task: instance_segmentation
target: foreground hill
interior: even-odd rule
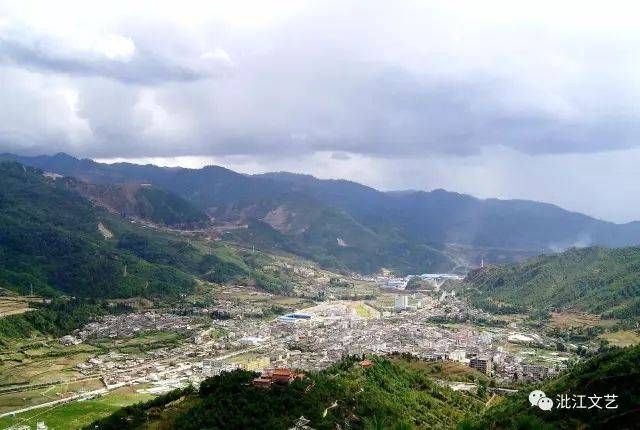
[[[640,420],[640,392],[637,388],[640,381],[640,346],[610,351],[584,361],[557,378],[535,385],[524,386],[512,397],[491,399],[484,389],[477,393],[455,392],[439,386],[428,376],[399,361],[373,357],[374,366],[363,368],[354,357],[346,358],[324,371],[308,374],[306,379],[287,386],[274,386],[269,389],[251,387],[250,381],[255,375],[249,372],[233,371],[204,381],[197,393],[190,390],[173,392],[144,404],[126,407],[106,418],[93,423],[85,428],[106,430],[126,428],[139,429],[275,429],[304,428],[294,426],[302,415],[309,420],[308,427],[316,429],[350,428],[355,429],[448,429],[471,430],[498,429],[510,430],[595,429],[599,428],[622,429],[636,429]],[[600,409],[559,409],[557,399],[558,395],[573,396],[601,396]],[[552,411],[544,411],[529,404],[528,393],[538,388],[554,401],[555,407]],[[606,394],[615,394],[615,409],[606,409]],[[586,407],[592,403],[585,398]]]
[[[597,356],[577,365],[564,375],[537,386],[529,386],[519,392],[516,396],[510,397],[490,408],[478,418],[462,423],[461,430],[508,429],[570,430],[577,429],[635,429],[640,428],[640,355],[640,345],[632,348],[611,351]],[[528,393],[534,389],[541,389],[554,403],[553,411],[545,411],[531,406],[528,400]],[[559,408],[558,396],[563,395],[571,399],[570,407],[578,401],[574,396],[584,395],[584,408]],[[612,409],[607,409],[605,395],[616,395],[615,403],[610,405]],[[596,401],[599,407],[592,406],[589,396],[602,397]]]
[[[467,292],[478,298],[489,299],[539,310],[545,310],[572,308],[618,318],[634,317],[640,316],[640,248],[628,248],[610,249],[598,247],[591,247],[578,249],[574,248],[558,254],[540,256],[520,263],[498,266],[490,266],[470,272],[465,280]]]
[[[358,365],[359,359],[352,357],[343,360],[322,372],[308,374],[306,379],[294,382],[287,386],[273,386],[269,389],[252,387],[250,382],[256,375],[250,372],[236,371],[203,381],[198,393],[188,394],[177,401],[178,394],[157,399],[148,404],[124,408],[110,417],[93,423],[86,428],[103,430],[127,428],[150,429],[285,429],[292,428],[302,415],[309,420],[308,426],[315,429],[412,428],[429,429],[434,428],[453,429],[463,418],[476,415],[484,404],[484,400],[473,394],[457,392],[436,385],[434,381],[421,373],[380,358],[373,358],[374,365],[368,369]]]
[[[225,220],[231,219],[262,228],[255,234],[264,236],[266,227],[271,228],[269,246],[275,248],[293,245],[296,250],[319,261],[336,261],[344,258],[349,269],[369,272],[387,266],[402,272],[449,269],[461,263],[475,267],[483,257],[486,263],[516,261],[545,251],[563,249],[576,244],[591,244],[614,247],[640,245],[640,223],[614,224],[562,209],[550,204],[519,200],[480,199],[442,190],[424,191],[383,192],[352,182],[340,180],[320,180],[310,176],[285,173],[275,173],[260,175],[243,175],[221,167],[211,166],[200,169],[166,168],[125,163],[103,164],[86,159],[80,160],[64,154],[49,156],[23,157],[4,153],[0,157],[12,159],[53,172],[99,183],[147,183],[175,194]],[[418,268],[409,257],[394,261],[387,258],[398,249],[423,250],[424,256],[418,256]],[[366,237],[370,247],[364,247],[347,237]],[[321,229],[316,222],[318,213],[330,220]]]

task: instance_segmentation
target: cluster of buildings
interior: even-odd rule
[[[376,285],[381,288],[400,290],[405,290],[409,282],[414,275],[412,275],[401,277],[396,277],[388,275],[383,276],[377,276],[375,279]],[[429,281],[434,290],[438,291],[439,287],[447,280],[461,280],[463,277],[459,275],[440,273],[426,273],[428,274],[415,275],[424,281]]]
[[[386,288],[390,289],[403,290],[405,289],[410,279],[410,276],[403,277],[383,276],[379,276],[374,279],[379,288]]]
[[[103,317],[98,321],[87,324],[82,328],[75,331],[72,336],[62,338],[61,341],[72,343],[77,339],[84,340],[91,338],[93,339],[108,338],[129,338],[141,333],[152,331],[168,331],[186,334],[190,333],[195,329],[192,318],[185,316],[181,316],[170,313],[160,313],[153,311],[133,313],[124,316],[112,315]]]
[[[115,337],[127,337],[147,331],[176,331],[189,334],[188,340],[175,345],[165,346],[138,353],[111,352],[95,356],[76,366],[85,375],[100,375],[108,387],[152,383],[149,392],[162,392],[190,383],[197,384],[205,378],[237,368],[263,373],[255,384],[268,387],[268,380],[278,383],[282,369],[318,370],[327,367],[346,355],[408,353],[425,360],[448,360],[463,363],[500,381],[540,379],[550,375],[562,367],[561,361],[553,365],[534,364],[528,357],[508,351],[501,346],[515,339],[512,330],[505,328],[483,329],[466,325],[453,327],[429,323],[433,316],[486,318],[488,315],[450,294],[443,294],[437,297],[414,293],[397,294],[393,307],[398,312],[379,312],[363,317],[354,303],[345,301],[323,302],[308,312],[294,312],[271,319],[250,317],[240,311],[232,318],[211,320],[210,327],[198,328],[194,321],[198,316],[180,316],[169,313],[141,312],[122,317],[108,317],[88,325],[74,333],[76,339]],[[234,309],[242,309],[236,301]]]

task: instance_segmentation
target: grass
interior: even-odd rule
[[[66,347],[61,345],[56,341],[51,341],[52,345],[45,345],[35,346],[31,348],[23,349],[22,352],[26,357],[33,358],[58,355],[61,356],[68,356],[80,353],[97,353],[100,349],[88,344],[79,344]]]
[[[27,312],[31,310],[26,302],[12,301],[0,299],[0,318],[5,316],[21,314]]]
[[[212,331],[210,336],[214,339],[220,339],[229,334],[229,330],[224,327],[215,327]]]
[[[88,391],[102,388],[103,386],[99,379],[95,379],[85,381],[75,382],[20,392],[0,394],[0,413],[8,412],[14,410],[55,400],[65,397],[81,390]]]
[[[436,378],[450,381],[465,382],[488,382],[490,378],[478,371],[462,363],[445,361],[440,362],[424,361],[407,361],[401,358],[393,358],[391,361],[395,364],[425,373],[430,376]]]
[[[40,421],[44,421],[49,427],[58,430],[67,430],[80,428],[100,418],[107,416],[122,407],[151,399],[153,395],[136,393],[135,387],[123,387],[104,396],[90,400],[79,402],[73,402],[52,407],[33,410],[20,414],[15,417],[0,418],[0,428],[21,424],[34,427]]]
[[[605,333],[598,337],[608,341],[611,345],[619,347],[625,347],[640,344],[640,334],[637,332],[628,330],[624,331],[619,331],[615,332]]]
[[[354,305],[354,308],[357,315],[363,318],[371,318],[375,317],[379,315],[379,312],[374,309],[371,307],[363,303],[358,303]]]
[[[601,319],[599,316],[590,314],[573,311],[564,311],[551,314],[549,325],[552,328],[557,328],[564,329],[572,327],[608,327],[616,324],[617,321],[612,319]]]
[[[111,350],[117,350],[122,353],[133,354],[139,353],[145,350],[154,349],[175,345],[181,341],[183,337],[181,334],[174,332],[163,332],[151,331],[149,332],[141,333],[131,338],[126,339],[110,340],[101,341],[99,345],[103,348]]]
[[[276,297],[270,302],[274,305],[277,305],[286,307],[297,308],[308,306],[314,303],[309,300],[299,298],[291,297]]]
[[[51,382],[79,377],[81,374],[75,370],[75,365],[86,360],[94,354],[87,353],[77,353],[72,355],[66,356],[46,358],[30,358],[26,357],[19,361],[15,361],[3,362],[0,368],[0,384],[19,384],[27,381],[33,384]]]
[[[264,352],[251,351],[253,352],[248,352],[236,355],[228,359],[228,361],[235,363],[246,363],[248,362],[265,356]]]
[[[381,293],[376,296],[376,298],[372,300],[366,300],[367,304],[380,311],[392,309],[394,306],[395,294],[385,293]]]

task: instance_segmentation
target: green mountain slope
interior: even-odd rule
[[[464,423],[460,428],[466,430],[505,429],[573,430],[578,429],[636,429],[640,427],[640,354],[640,345],[632,348],[611,351],[597,356],[579,364],[566,374],[542,384],[523,388],[516,396],[510,397],[490,408],[478,418]],[[587,397],[583,400],[586,408],[558,408],[558,396],[562,394],[569,398],[580,395],[604,397],[609,394],[616,395],[615,403],[611,407],[618,405],[616,409],[607,409],[605,399],[595,400],[601,408],[591,407],[592,403]],[[554,403],[554,408],[550,411],[544,411],[529,404],[528,393],[535,389],[541,389]]]
[[[636,316],[640,316],[640,248],[627,248],[611,249],[596,247],[573,249],[557,254],[541,256],[519,263],[502,266],[490,266],[473,271],[464,279],[467,292],[479,299],[486,300],[490,299],[511,304],[546,310],[570,308],[621,318]]]
[[[268,264],[274,256],[244,251],[227,243],[187,238],[134,224],[100,207],[78,193],[70,178],[53,178],[36,169],[11,162],[0,163],[0,287],[21,294],[31,292],[47,296],[66,295],[97,298],[143,296],[148,297],[181,294],[195,289],[195,277],[218,283],[231,283],[237,281],[243,285],[253,285],[275,293],[289,294],[293,289],[289,280],[272,276],[261,269]]]
[[[67,188],[63,182],[44,176],[41,171],[14,163],[0,163],[0,287],[20,293],[28,292],[33,288],[34,293],[48,295],[63,294],[86,297],[125,297],[135,295],[155,295],[174,294],[191,290],[195,284],[192,278],[176,268],[149,262],[137,257],[127,250],[117,248],[111,231],[118,227],[118,221],[102,210],[96,208],[87,200]]]
[[[324,371],[310,373],[305,380],[294,382],[287,386],[274,386],[270,389],[251,387],[250,382],[255,374],[243,371],[228,373],[203,381],[198,394],[189,394],[176,406],[166,406],[160,415],[157,407],[176,399],[170,395],[166,400],[154,401],[148,406],[141,405],[125,408],[111,416],[86,427],[93,429],[119,429],[124,427],[146,429],[289,429],[302,415],[311,421],[307,425],[317,430],[341,428],[361,429],[366,428],[390,428],[401,423],[410,428],[429,429],[433,428],[454,429],[459,421],[480,411],[485,402],[475,395],[455,392],[437,385],[433,380],[421,373],[380,358],[372,358],[375,364],[367,369],[358,364],[360,358],[346,358]]]

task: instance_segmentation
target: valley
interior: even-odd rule
[[[0,428],[36,427],[39,423],[60,430],[86,427],[113,419],[141,402],[160,403],[177,396],[193,406],[192,391],[228,378],[248,378],[246,384],[268,384],[274,368],[319,376],[357,357],[365,363],[374,362],[392,372],[408,372],[416,378],[428,378],[427,392],[410,391],[429,404],[433,398],[467,399],[470,410],[448,403],[442,416],[420,418],[452,429],[467,416],[491,410],[532,385],[562,377],[585,360],[616,347],[632,347],[640,342],[637,323],[635,281],[637,249],[583,248],[500,265],[490,263],[523,258],[535,249],[504,248],[456,243],[414,242],[360,223],[353,215],[318,208],[317,203],[306,200],[253,207],[230,203],[230,207],[202,208],[177,195],[144,185],[94,184],[50,174],[15,163],[0,164],[0,215],[5,222],[0,230],[0,344]],[[368,423],[335,405],[341,418],[361,429]],[[176,418],[157,415],[160,427]],[[316,417],[315,425],[332,423]],[[482,268],[472,264],[479,254]],[[290,417],[279,424],[294,425]],[[327,415],[335,406],[323,406]]]
[[[373,1],[86,1],[0,0],[0,430],[640,430],[640,204],[636,198],[640,181],[640,38],[637,2]]]
[[[372,278],[351,278],[325,272],[312,266],[298,267],[292,270],[305,273],[306,281],[292,296],[281,296],[244,286],[222,286],[201,282],[196,293],[184,298],[176,308],[172,302],[148,303],[122,316],[103,316],[61,338],[38,338],[8,343],[2,358],[0,400],[0,423],[6,426],[46,422],[58,428],[68,428],[59,420],[73,412],[77,426],[86,425],[129,403],[146,400],[178,388],[197,386],[207,378],[236,369],[258,372],[276,367],[321,371],[347,355],[369,354],[414,357],[424,363],[459,364],[470,371],[449,370],[437,376],[454,382],[451,388],[476,391],[480,383],[511,389],[526,381],[537,381],[558,375],[579,358],[578,345],[540,333],[522,316],[504,320],[468,305],[451,291],[448,295],[437,283],[428,283],[431,288],[415,291],[391,289]],[[472,359],[491,360],[492,370],[480,373],[469,366]],[[598,338],[579,343],[581,348],[596,350]],[[407,309],[398,309],[396,301],[399,296],[407,296]],[[367,299],[335,300],[346,292]],[[326,300],[311,299],[318,289],[322,289]],[[296,313],[305,318],[283,318],[279,316]],[[77,402],[97,406],[78,410]],[[345,287],[346,282],[358,285]]]

